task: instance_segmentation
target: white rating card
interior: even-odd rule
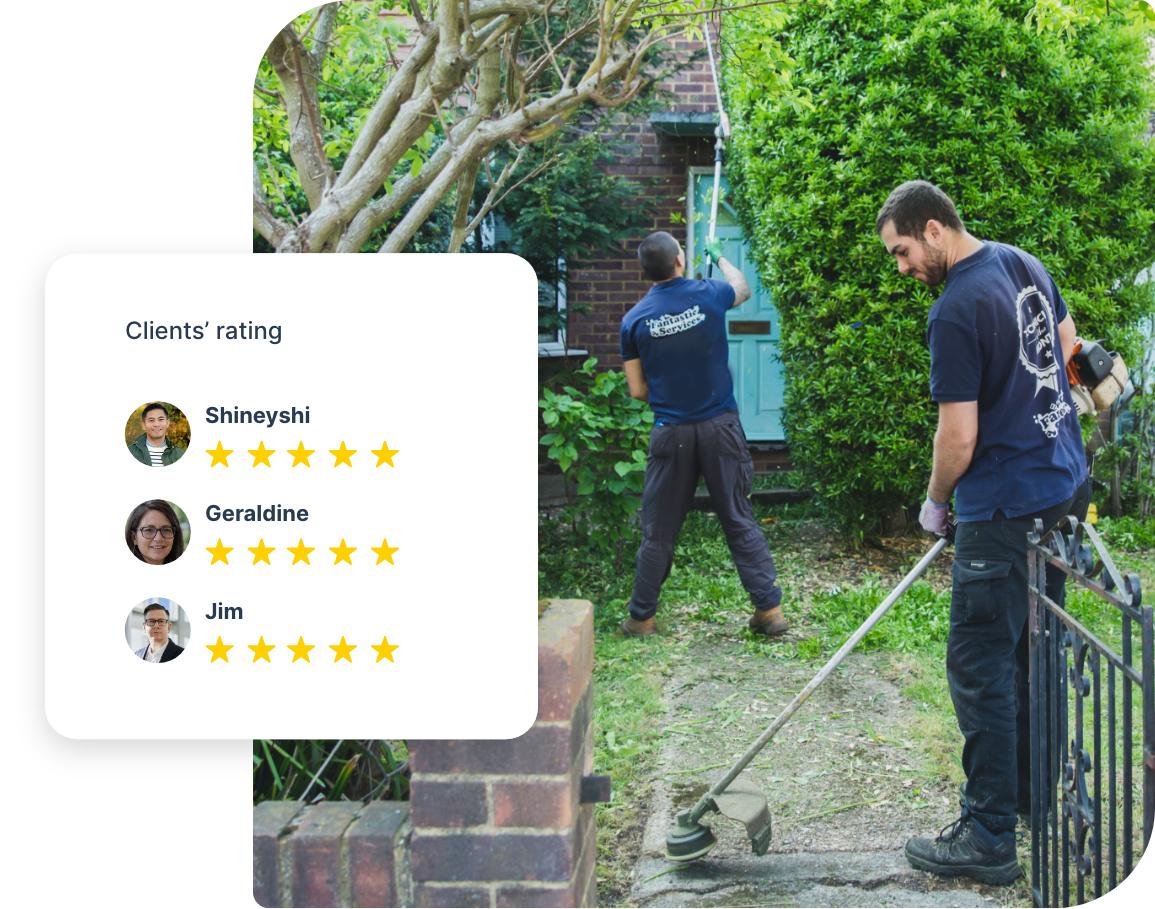
[[[76,738],[508,738],[524,733],[536,716],[536,277],[526,261],[507,255],[216,256],[104,255],[67,257],[53,265],[46,286],[45,587],[46,711],[55,730]]]

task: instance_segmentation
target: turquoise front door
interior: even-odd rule
[[[723,255],[743,272],[753,292],[752,298],[728,313],[729,360],[740,415],[748,441],[784,442],[782,423],[784,382],[783,369],[779,358],[780,328],[777,312],[749,256],[749,250],[734,210],[727,200],[728,183],[722,177],[716,234],[723,246]],[[694,191],[691,211],[693,243],[690,272],[705,278],[707,267],[704,245],[708,236],[714,174],[700,173],[693,176]],[[712,276],[721,279],[721,274],[716,267]]]

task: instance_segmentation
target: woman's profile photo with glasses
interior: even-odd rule
[[[154,499],[143,502],[134,508],[125,525],[125,539],[130,552],[138,559],[151,565],[161,565],[173,562],[183,554],[189,539],[189,524],[187,516],[177,505],[164,500]]]
[[[126,620],[125,628],[126,640],[135,657],[146,662],[161,663],[172,661],[184,651],[189,639],[189,624],[183,609],[169,598],[155,597],[136,604]]]

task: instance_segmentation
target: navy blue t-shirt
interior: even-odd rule
[[[1071,497],[1088,475],[1076,411],[1069,389],[1058,326],[1067,316],[1067,307],[1049,274],[1035,257],[1010,245],[986,241],[980,250],[952,266],[944,290],[930,311],[927,330],[931,356],[931,397],[937,402],[978,401],[979,433],[972,461],[955,490],[955,512],[960,521],[989,521],[999,509],[1008,518],[1030,514],[1060,503]]]
[[[735,300],[734,290],[728,283],[717,280],[692,280],[682,277],[654,285],[647,295],[627,312],[621,323],[621,352],[623,360],[640,359],[649,390],[649,402],[657,422],[674,424],[700,422],[728,411],[737,412],[732,379],[728,366],[728,342],[725,316]]]

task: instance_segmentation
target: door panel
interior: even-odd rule
[[[753,292],[751,299],[727,313],[727,321],[731,328],[729,338],[729,363],[735,386],[735,395],[744,429],[749,441],[784,441],[782,422],[784,375],[779,357],[780,329],[778,314],[769,293],[762,285],[754,265],[749,259],[748,247],[734,211],[725,198],[729,185],[722,177],[716,236],[722,243],[724,256],[743,272]],[[704,245],[708,235],[713,182],[713,174],[695,174],[692,214],[693,224],[693,273],[703,277],[707,274]],[[721,273],[715,268],[711,277],[721,279]]]

